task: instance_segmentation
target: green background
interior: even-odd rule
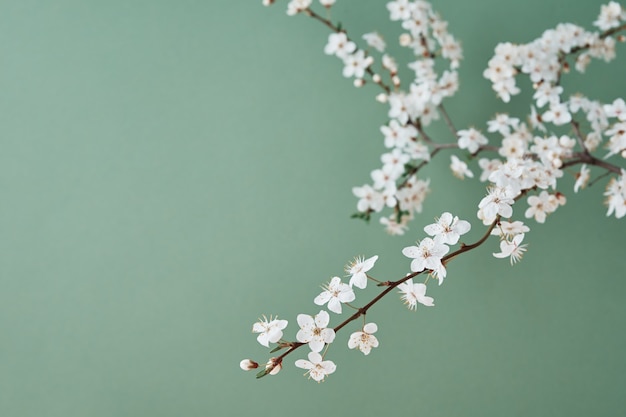
[[[374,101],[375,87],[356,89],[340,75],[341,62],[323,55],[328,30],[305,16],[286,17],[284,1],[269,9],[258,0],[2,1],[0,5],[0,409],[1,417],[323,415],[528,416],[626,415],[626,364],[624,247],[626,243],[624,220],[606,218],[602,198],[604,182],[575,195],[571,175],[561,183],[569,201],[541,226],[530,220],[529,252],[516,267],[490,256],[499,248],[495,240],[450,264],[445,285],[428,287],[437,307],[409,312],[393,294],[371,310],[367,320],[378,322],[380,346],[367,357],[344,346],[354,325],[339,334],[328,355],[339,367],[322,385],[306,379],[292,363],[307,352],[290,355],[280,375],[257,380],[237,366],[242,357],[265,361],[267,352],[249,331],[260,314],[277,314],[290,321],[285,337],[295,337],[295,315],[320,311],[311,301],[324,283],[356,255],[381,256],[372,274],[384,280],[405,275],[409,262],[399,251],[425,235],[419,229],[447,209],[474,223],[468,241],[482,233],[474,214],[485,185],[454,179],[448,169],[448,153],[425,171],[433,189],[410,233],[402,237],[388,237],[379,226],[348,219],[357,206],[350,187],[367,183],[383,149],[379,125],[386,123],[386,107]],[[522,116],[528,109],[527,96],[502,107],[481,74],[498,41],[528,42],[563,20],[590,27],[599,10],[600,1],[481,1],[436,0],[436,6],[464,47],[460,93],[445,104],[458,127],[480,127],[499,110]],[[333,12],[355,38],[378,29],[391,45],[401,31],[388,19],[384,0],[339,0]],[[624,47],[612,65],[594,61],[586,76],[566,76],[565,87],[608,102],[624,92]],[[451,140],[445,128],[434,126],[429,132],[442,140]]]

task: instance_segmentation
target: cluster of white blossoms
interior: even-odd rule
[[[569,64],[565,65],[564,55],[580,51],[575,62],[575,69],[583,73],[593,57],[608,62],[615,58],[615,38],[609,35],[605,35],[595,32],[590,32],[579,26],[569,23],[557,25],[554,29],[546,30],[541,37],[530,43],[518,45],[510,43],[501,43],[497,45],[494,57],[489,61],[488,66],[483,75],[493,83],[492,87],[503,101],[508,102],[512,95],[519,94],[520,90],[516,84],[515,76],[521,72],[528,75],[530,79],[535,85],[535,90],[541,87],[544,91],[542,95],[559,94],[553,90],[558,85],[562,73],[569,70]],[[612,2],[602,7],[600,15],[594,24],[605,32],[620,26],[626,19],[626,13],[618,3]],[[559,103],[554,96],[550,103],[550,110],[559,112]],[[567,123],[565,117],[558,121],[562,124]]]
[[[420,305],[434,307],[434,299],[426,295],[428,280],[433,278],[441,285],[447,275],[447,263],[457,256],[481,245],[492,235],[498,239],[500,251],[492,253],[495,258],[509,258],[511,265],[520,261],[528,247],[524,240],[530,230],[529,226],[513,218],[517,202],[525,199],[524,217],[541,223],[567,201],[558,181],[568,173],[575,178],[573,189],[575,193],[610,174],[604,194],[609,216],[626,217],[626,170],[608,159],[626,158],[626,104],[623,98],[616,98],[609,104],[579,94],[565,95],[560,79],[570,70],[569,59],[577,71],[584,72],[592,57],[610,62],[615,56],[616,42],[626,40],[620,32],[626,31],[626,10],[615,1],[603,6],[594,24],[601,32],[591,32],[573,24],[560,24],[529,44],[499,43],[483,75],[488,79],[499,98],[506,102],[520,92],[515,76],[525,73],[530,78],[534,92],[527,121],[501,112],[486,123],[486,134],[474,127],[457,130],[443,105],[443,99],[453,96],[459,88],[457,69],[463,56],[460,44],[447,30],[448,25],[426,0],[396,0],[386,3],[390,20],[399,22],[404,31],[398,40],[400,45],[411,49],[414,59],[407,64],[416,76],[403,88],[396,59],[386,53],[386,42],[377,32],[366,33],[361,38],[368,46],[364,49],[342,28],[313,10],[314,0],[290,0],[287,5],[287,15],[305,14],[332,29],[323,52],[343,60],[343,76],[353,79],[357,88],[371,82],[384,90],[375,99],[387,105],[388,122],[380,127],[385,151],[381,157],[382,166],[371,171],[371,183],[351,189],[358,199],[355,217],[369,220],[372,214],[392,210],[379,219],[389,234],[406,234],[409,222],[421,212],[432,181],[417,176],[421,168],[432,161],[438,153],[452,149],[450,170],[459,179],[474,178],[471,165],[476,164],[480,170],[479,181],[488,183],[486,195],[477,204],[477,216],[486,228],[482,237],[471,245],[460,243],[461,236],[471,231],[470,223],[446,212],[423,230],[429,236],[401,251],[410,261],[409,272],[395,281],[380,281],[369,275],[379,256],[355,258],[345,269],[347,282],[336,276],[323,286],[323,291],[313,299],[314,304],[323,308],[316,315],[299,314],[296,320],[299,326],[293,342],[282,338],[288,321],[264,317],[252,326],[259,343],[266,347],[276,344],[271,353],[285,350],[281,355],[270,358],[256,376],[274,375],[281,370],[284,357],[303,346],[310,348],[306,359],[295,360],[295,366],[307,370],[305,374],[318,383],[337,370],[336,364],[325,357],[340,330],[362,316],[364,324],[347,338],[348,349],[357,349],[366,355],[379,345],[376,323],[364,321],[369,308],[394,289],[400,290],[400,298],[411,311]],[[424,129],[441,117],[455,139],[447,143],[433,140]],[[376,282],[379,293],[361,306],[353,305],[357,297],[355,289],[365,290],[369,281]],[[331,313],[342,315],[347,309],[349,316],[334,327],[330,327]],[[239,364],[243,370],[258,369],[259,363],[246,359]],[[335,0],[319,0],[328,13]],[[603,147],[609,151],[600,157],[593,154]],[[602,172],[591,182],[592,169]],[[421,275],[426,277],[423,282],[413,282]],[[263,0],[263,4],[271,5],[275,0]],[[569,169],[580,164],[580,170]]]
[[[303,345],[308,345],[309,349],[308,360],[300,359],[295,362],[296,367],[305,369],[308,376],[319,383],[328,375],[334,372],[337,367],[332,360],[324,360],[325,353],[319,353],[335,341],[335,329],[329,327],[330,317],[328,311],[322,310],[314,316],[303,314],[297,315],[297,322],[300,327],[296,335],[296,342],[288,342],[282,339],[283,331],[289,323],[285,320],[281,320],[265,317],[253,324],[252,331],[259,334],[257,340],[262,346],[269,347],[269,343],[277,343],[278,347],[271,352],[286,348],[294,349]],[[374,266],[378,256],[374,256],[367,259],[359,256],[344,269],[350,276],[349,283],[343,283],[340,277],[333,277],[330,282],[323,287],[324,291],[314,298],[314,304],[321,306],[326,305],[331,312],[338,314],[342,314],[342,304],[348,304],[356,299],[353,287],[365,289],[370,278],[367,274]],[[358,331],[353,333],[350,337],[347,344],[350,349],[357,348],[366,355],[370,353],[371,349],[378,346],[378,339],[373,335],[377,330],[376,323],[367,323]],[[272,357],[257,376],[276,375],[282,367],[282,357]],[[245,359],[240,362],[240,367],[245,370],[255,369],[259,367],[258,363],[249,359]]]
[[[400,297],[410,310],[417,310],[417,303],[429,307],[434,306],[434,298],[426,296],[427,282],[432,275],[441,284],[446,275],[445,256],[450,250],[450,245],[458,244],[461,236],[467,233],[471,228],[470,223],[455,216],[446,211],[433,223],[423,229],[430,237],[425,238],[415,246],[405,247],[401,252],[411,260],[410,266],[411,274],[395,282],[380,282],[368,274],[378,259],[378,255],[369,258],[357,257],[344,268],[349,277],[348,283],[344,283],[340,277],[334,277],[322,287],[323,291],[313,299],[314,303],[319,306],[327,306],[328,310],[338,315],[342,314],[342,305],[347,305],[355,312],[342,323],[334,328],[329,327],[331,315],[325,310],[321,310],[316,315],[300,314],[296,318],[300,328],[295,335],[296,342],[283,341],[283,331],[287,327],[288,321],[265,316],[252,326],[253,333],[259,333],[257,340],[262,346],[269,347],[270,342],[279,345],[272,352],[284,349],[289,349],[287,353],[306,344],[310,350],[306,359],[295,360],[295,366],[306,370],[305,374],[319,383],[336,370],[336,364],[331,360],[324,360],[329,346],[335,341],[337,331],[361,315],[365,316],[369,304],[365,307],[356,307],[351,304],[356,298],[354,288],[365,289],[369,280],[376,281],[379,286],[385,286],[389,289],[397,288],[400,292]],[[378,326],[370,321],[351,334],[347,342],[349,349],[357,349],[367,356],[373,348],[380,346],[375,334],[378,330]],[[257,376],[275,375],[282,369],[282,356],[270,358]],[[245,359],[240,362],[240,367],[245,370],[251,370],[259,367],[258,363],[249,359]],[[413,278],[425,271],[429,274],[423,283],[414,283]]]

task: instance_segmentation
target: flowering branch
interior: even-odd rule
[[[395,59],[385,52],[386,44],[378,32],[367,33],[361,37],[374,50],[380,52],[381,68],[389,73],[393,86],[387,86],[373,69],[374,55],[360,49],[344,28],[311,9],[313,0],[289,0],[287,15],[305,14],[332,30],[323,51],[344,61],[343,77],[353,78],[355,87],[362,87],[366,76],[384,89],[375,99],[388,106],[389,122],[380,128],[388,152],[381,155],[382,168],[371,171],[373,183],[353,188],[353,193],[358,199],[355,217],[369,220],[373,214],[390,208],[393,214],[379,218],[388,233],[400,236],[408,230],[408,225],[422,210],[422,205],[429,191],[430,179],[418,179],[418,172],[444,149],[459,153],[470,163],[476,162],[482,171],[479,180],[487,183],[487,193],[478,204],[477,218],[487,227],[482,237],[472,244],[460,243],[457,250],[450,250],[471,227],[469,223],[445,211],[437,221],[422,228],[429,237],[401,250],[410,260],[410,273],[395,281],[378,281],[368,274],[379,257],[357,258],[345,268],[350,278],[347,284],[334,276],[313,302],[336,314],[342,314],[342,304],[357,310],[334,327],[329,327],[330,314],[324,309],[314,316],[298,314],[296,341],[285,341],[282,337],[288,321],[264,317],[252,326],[261,345],[278,344],[270,353],[286,349],[283,353],[268,360],[257,376],[274,375],[280,371],[284,358],[304,345],[311,349],[307,359],[299,359],[294,364],[319,383],[336,370],[335,362],[325,359],[329,347],[343,328],[360,317],[365,317],[371,307],[397,287],[408,309],[415,310],[418,304],[434,307],[434,299],[426,295],[427,285],[432,276],[441,286],[447,274],[446,265],[455,257],[483,245],[491,235],[497,237],[501,251],[492,253],[495,258],[509,258],[511,265],[520,261],[526,250],[524,239],[530,227],[513,217],[522,199],[526,200],[525,218],[541,223],[568,200],[556,187],[566,167],[581,165],[580,172],[575,174],[574,193],[609,175],[604,196],[608,216],[626,217],[626,171],[622,165],[606,159],[626,158],[626,103],[621,97],[605,104],[578,94],[565,98],[561,78],[571,70],[567,58],[575,55],[574,69],[582,73],[593,59],[612,60],[615,56],[615,44],[626,40],[620,33],[626,29],[626,10],[613,0],[602,8],[594,24],[602,32],[591,32],[572,24],[559,24],[528,44],[499,43],[483,74],[503,103],[522,92],[516,85],[517,76],[529,76],[534,91],[527,122],[501,112],[487,122],[488,137],[476,128],[457,129],[442,102],[455,94],[459,87],[457,70],[463,57],[460,45],[447,29],[447,24],[427,1],[394,0],[387,3],[390,20],[399,22],[405,32],[399,38],[400,45],[412,50],[415,60],[407,64],[415,73],[415,78],[403,86]],[[349,336],[348,347],[369,354],[378,344],[376,324],[363,322],[363,327]],[[434,141],[424,129],[440,117],[455,139],[447,144]],[[360,308],[352,304],[356,297],[355,288],[364,289],[373,280],[382,290]],[[458,179],[475,177],[469,165],[452,153],[450,169]],[[246,359],[239,365],[246,370],[258,368],[258,362]],[[604,171],[591,182],[589,165]],[[603,158],[596,155],[601,144],[609,151]],[[318,0],[328,10],[336,0]],[[424,283],[413,283],[413,279],[427,272]],[[435,68],[436,61],[448,66],[441,73]],[[556,134],[569,125],[572,129],[566,134]],[[481,157],[484,153],[493,154],[493,159]],[[262,0],[266,6],[275,0]],[[575,118],[575,113],[583,113],[584,117]]]
[[[436,271],[430,270],[420,270],[422,271],[413,272],[395,281],[387,281],[379,283],[378,286],[384,286],[385,288],[371,300],[342,322],[333,328],[334,335],[340,331],[340,330],[350,323],[367,314],[368,310],[398,286],[425,272],[436,273]],[[270,374],[275,367],[280,367],[284,358],[302,346],[308,344],[305,342],[281,342],[278,348],[288,348],[288,350],[268,362],[269,366],[257,374],[257,379]],[[494,228],[500,221],[500,215],[492,222],[483,236],[477,241],[472,244],[468,245],[461,243],[460,248],[441,259],[441,263],[445,266],[447,262],[459,255],[476,248],[484,243],[491,234]]]
[[[320,22],[329,28],[334,32],[339,33],[345,33],[339,25],[335,25],[328,19],[323,18],[323,17],[316,13],[309,7],[304,9],[304,13],[316,20]],[[385,90],[386,93],[388,93],[392,90],[384,83],[382,81],[379,76],[373,72],[373,71],[369,65],[364,71],[371,76],[375,83]],[[350,38],[346,37],[346,42],[352,42]]]

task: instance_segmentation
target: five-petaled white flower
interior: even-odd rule
[[[426,291],[426,285],[422,283],[416,283],[414,284],[412,279],[407,280],[399,285],[398,284],[398,288],[401,292],[401,298],[407,305],[409,309],[413,310],[417,310],[417,302],[425,306],[434,306],[434,299],[431,297],[425,295]]]
[[[441,278],[445,278],[446,274],[446,270],[441,261],[444,255],[448,253],[449,247],[430,238],[425,238],[416,246],[405,247],[402,251],[403,254],[408,257],[414,259],[411,263],[411,271],[415,272],[419,272],[425,269],[430,269],[436,271]]]
[[[466,177],[473,178],[473,172],[468,168],[467,164],[454,155],[451,155],[451,163],[450,168],[454,176],[460,179],[464,179]]]
[[[479,204],[479,208],[482,213],[483,224],[488,224],[494,221],[497,215],[499,215],[505,218],[510,218],[513,212],[511,205],[515,202],[514,197],[520,193],[509,186],[503,187],[490,187],[488,190],[488,195],[482,199]]]
[[[381,36],[377,33],[375,32],[370,32],[372,33],[367,33],[362,36],[362,38],[366,41],[368,45],[374,48],[380,52],[384,52],[386,45],[384,41]]]
[[[344,32],[332,33],[329,35],[328,42],[324,49],[324,52],[329,55],[335,55],[340,58],[344,59],[343,58],[355,51],[357,45],[353,42],[348,40],[347,36]]]
[[[424,231],[429,235],[432,236],[441,243],[453,245],[459,241],[460,236],[466,233],[470,230],[471,226],[469,222],[462,220],[448,212],[444,212],[436,223],[431,224],[424,227]]]
[[[528,232],[530,230],[528,226],[524,225],[524,223],[520,221],[515,221],[511,222],[505,221],[500,221],[498,225],[492,230],[491,235],[495,235],[504,238],[511,238],[516,235]]]
[[[348,78],[353,76],[359,79],[363,78],[366,70],[374,61],[371,56],[366,56],[364,50],[358,50],[355,52],[347,55],[343,57],[344,64],[343,75],[344,77]]]
[[[525,212],[525,217],[528,218],[534,217],[538,223],[544,223],[547,215],[557,209],[553,202],[549,193],[544,190],[537,196],[533,195],[528,197],[527,202],[528,200],[529,208]]]
[[[341,303],[347,303],[355,300],[355,293],[349,285],[341,282],[340,277],[333,277],[329,283],[325,286],[325,290],[314,299],[314,303],[318,305],[323,305],[328,303],[328,309],[334,313],[341,314],[342,310]]]
[[[292,16],[305,10],[311,5],[312,1],[313,0],[292,0],[288,3],[287,8],[287,15]]]
[[[300,368],[308,370],[305,374],[309,374],[309,377],[313,379],[318,382],[320,382],[324,379],[326,375],[332,374],[336,370],[336,366],[333,361],[323,361],[322,357],[319,353],[315,352],[311,352],[307,355],[309,360],[300,359],[295,362],[295,365]]]
[[[252,333],[260,333],[256,340],[265,347],[269,347],[269,343],[276,343],[281,339],[283,334],[282,330],[286,328],[288,321],[284,320],[274,319],[270,316],[269,320],[265,315],[261,320],[253,324]]]
[[[355,286],[361,289],[366,288],[367,284],[367,271],[371,270],[375,263],[378,258],[377,255],[364,260],[363,257],[358,257],[350,264],[346,266],[346,271],[351,277],[349,283],[350,287]]]
[[[488,142],[487,138],[479,131],[473,128],[458,131],[458,144],[460,149],[466,149],[472,154],[476,153],[481,145],[486,145]]]
[[[373,334],[378,330],[376,323],[368,323],[363,326],[362,331],[352,333],[347,344],[350,349],[358,348],[363,354],[368,355],[373,347],[378,347],[379,343],[377,339]]]
[[[326,311],[322,310],[314,317],[304,314],[299,314],[297,317],[297,321],[301,328],[297,333],[296,338],[300,343],[308,343],[310,349],[314,352],[320,352],[324,347],[326,343],[332,343],[335,337],[335,331],[331,328],[326,328],[330,319],[329,315]]]
[[[505,239],[500,242],[501,253],[493,253],[493,256],[497,258],[503,258],[510,257],[511,266],[512,265],[521,260],[526,249],[527,244],[520,245],[524,238],[525,234],[517,234],[511,241]]]

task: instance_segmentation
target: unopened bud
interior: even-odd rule
[[[245,359],[240,362],[240,366],[242,370],[247,371],[258,368],[259,364],[249,359]]]
[[[394,76],[392,77],[392,81],[394,85],[395,86],[399,86],[401,82],[399,77],[398,76]]]
[[[263,6],[269,6],[273,4],[275,0],[263,0],[262,2]]]
[[[399,44],[404,47],[406,47],[410,45],[412,41],[412,39],[411,35],[407,33],[403,33],[399,38]]]
[[[388,98],[386,94],[382,93],[381,93],[376,96],[376,100],[381,103],[386,103]]]
[[[381,76],[378,74],[374,74],[372,77],[373,82],[376,83],[380,83],[381,81]]]
[[[355,87],[362,87],[365,83],[364,79],[356,78],[353,83]]]
[[[282,368],[282,361],[278,362],[277,363],[276,358],[270,358],[270,359],[266,365],[266,372],[270,375],[276,375]]]

